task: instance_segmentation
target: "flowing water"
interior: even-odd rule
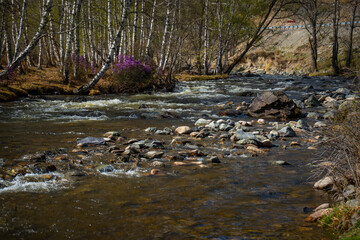
[[[304,222],[307,215],[302,209],[312,207],[327,201],[326,196],[313,190],[310,165],[315,152],[302,147],[288,149],[274,148],[267,155],[256,157],[232,154],[234,150],[219,142],[212,141],[204,151],[211,153],[222,153],[226,156],[221,163],[204,168],[193,166],[168,169],[169,175],[157,177],[143,176],[147,169],[118,170],[109,174],[83,176],[70,180],[60,172],[53,173],[52,181],[26,181],[26,178],[37,178],[36,173],[17,177],[10,183],[0,182],[0,239],[209,239],[329,239],[322,229],[312,223]],[[132,95],[87,97],[87,102],[72,101],[74,97],[58,96],[49,96],[44,99],[27,99],[0,105],[0,165],[10,166],[19,161],[25,154],[58,149],[71,149],[75,147],[77,138],[89,136],[99,137],[107,131],[118,131],[129,138],[145,139],[149,137],[143,130],[150,126],[160,128],[193,124],[200,117],[219,119],[218,112],[229,101],[236,103],[252,101],[243,92],[260,92],[266,90],[284,90],[293,99],[301,99],[312,93],[335,89],[345,84],[343,80],[328,78],[308,78],[276,76],[249,77],[235,77],[225,80],[198,82],[180,82],[174,92]],[[286,160],[292,166],[277,166],[268,163],[275,160]],[[172,136],[157,136],[159,140],[170,141]],[[235,120],[250,119],[245,115],[236,116]]]

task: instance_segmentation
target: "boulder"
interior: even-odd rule
[[[249,107],[247,114],[253,117],[260,118],[281,118],[285,117],[289,118],[298,117],[301,113],[300,109],[297,106],[294,101],[289,98],[285,93],[281,92],[263,92],[260,96],[256,97]]]

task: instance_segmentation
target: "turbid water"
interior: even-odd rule
[[[165,176],[144,176],[149,169],[135,168],[119,169],[111,173],[68,178],[64,172],[55,171],[51,181],[29,181],[25,178],[37,178],[37,173],[18,176],[10,181],[0,180],[0,239],[207,239],[329,239],[329,235],[314,223],[305,222],[304,208],[316,206],[326,201],[326,196],[312,188],[311,165],[316,152],[305,147],[273,148],[268,154],[256,157],[240,154],[226,143],[204,139],[202,152],[225,155],[220,164],[211,164],[203,168],[197,166],[169,167]],[[101,137],[106,131],[117,131],[128,138],[144,139],[150,136],[143,131],[148,127],[160,128],[192,124],[200,117],[214,119],[227,118],[216,115],[229,100],[235,103],[252,101],[249,92],[256,93],[266,90],[284,90],[293,99],[302,99],[312,93],[335,89],[346,84],[341,80],[326,78],[309,78],[274,76],[251,77],[233,77],[227,80],[200,82],[180,82],[173,93],[162,93],[114,96],[88,97],[85,102],[73,101],[73,97],[59,96],[49,96],[44,99],[25,99],[21,101],[0,104],[0,165],[6,168],[20,161],[23,155],[43,151],[70,150],[76,146],[76,139],[88,136]],[[291,166],[278,166],[269,163],[275,160],[286,160]],[[170,142],[173,136],[156,136],[159,141]],[[250,120],[246,114],[230,118]],[[112,157],[98,155],[99,159]],[[173,152],[179,151],[174,147]]]

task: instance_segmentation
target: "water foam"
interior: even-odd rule
[[[44,180],[44,174],[28,174],[21,176],[20,175],[16,177],[11,181],[7,181],[0,179],[0,193],[13,192],[48,192],[56,190],[68,188],[69,186],[69,180],[65,179],[63,174],[56,173],[45,174],[51,176],[51,180]]]

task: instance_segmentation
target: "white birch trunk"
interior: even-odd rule
[[[155,14],[156,6],[156,0],[154,0],[153,5],[151,19],[149,32],[147,40],[146,49],[146,54],[149,58],[150,56],[150,43],[152,38],[154,25]]]
[[[64,35],[63,30],[64,32],[65,18],[65,11],[64,0],[61,0],[61,3],[60,3],[58,8],[60,17],[59,22],[59,51],[60,65],[60,69],[62,69],[64,64]]]
[[[176,9],[175,10],[177,3],[176,5],[176,0],[175,1],[175,8],[173,10],[173,14],[171,22],[171,26],[169,34],[169,38],[166,52],[165,56],[164,61],[161,67],[161,70],[164,71],[169,59],[172,45],[174,28],[175,25]]]
[[[158,64],[158,68],[159,70],[162,69],[163,64],[165,56],[165,49],[167,41],[166,42],[168,31],[169,22],[170,8],[170,0],[167,0],[167,6],[165,20],[164,30],[161,43],[160,56],[159,62]]]
[[[20,21],[19,31],[17,37],[15,45],[14,53],[14,57],[16,58],[18,53],[19,48],[19,44],[21,39],[24,27],[24,22],[26,11],[27,4],[27,0],[23,0],[22,11]]]
[[[111,18],[112,14],[111,7],[111,0],[107,0],[107,22],[108,26],[107,24],[108,32],[108,48],[110,49],[111,44],[113,40],[113,36],[112,23]]]
[[[141,0],[141,18],[140,31],[139,48],[140,57],[144,56],[143,55],[143,51],[144,37],[144,9],[145,1],[143,0]]]
[[[92,8],[92,4],[91,6],[92,1],[88,1],[88,5],[89,23],[89,29],[88,27],[89,35],[89,40],[91,59],[91,66],[94,68],[96,64],[95,53],[94,45],[93,34],[93,21]]]
[[[117,47],[118,47],[120,40],[121,34],[125,27],[125,25],[128,15],[129,9],[131,4],[131,0],[124,0],[124,6],[125,8],[123,13],[122,20],[116,34],[116,36],[109,51],[109,54],[106,60],[106,61],[100,70],[96,75],[90,82],[78,89],[77,93],[84,93],[94,87],[104,74],[105,74],[109,67],[114,56]]]
[[[131,53],[134,57],[135,55],[136,44],[137,38],[137,31],[138,15],[138,0],[134,0],[135,4],[134,5],[134,12],[135,10],[134,18],[133,27],[132,44]]]
[[[209,15],[208,11],[209,5],[209,0],[205,0],[205,18],[204,35],[204,69],[206,76],[209,72],[209,66],[208,62],[209,54],[209,35],[208,31],[209,27]]]

